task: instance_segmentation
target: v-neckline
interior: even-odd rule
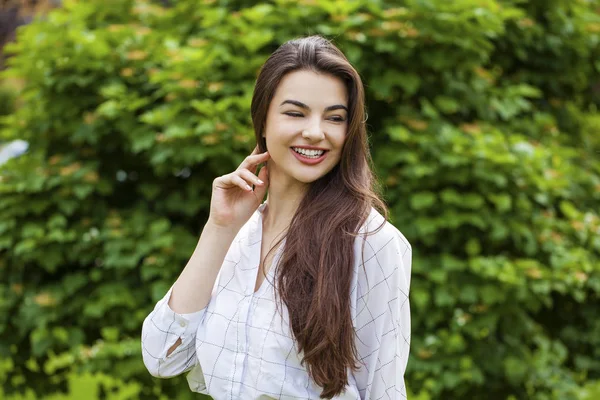
[[[277,267],[277,263],[279,260],[280,252],[284,244],[285,238],[280,245],[275,251],[270,266],[257,289],[255,290],[258,276],[261,272],[260,265],[260,250],[259,253],[259,263],[256,267],[254,275],[253,273],[254,279],[253,286],[252,288],[254,297],[255,296],[260,294],[264,291],[264,287],[269,284],[268,280],[274,278],[274,274],[271,272]],[[262,247],[262,237],[260,243]]]
[[[264,236],[263,223],[263,214],[264,210],[267,206],[267,202],[263,202],[259,207],[259,215],[257,227],[260,239],[259,243],[258,256],[258,262],[256,265],[256,270],[254,274],[253,273],[254,279],[252,282],[252,295],[255,296],[261,294],[264,286],[266,285],[265,282],[269,276],[271,269],[271,265],[263,278],[258,288],[256,287],[259,275],[261,273],[262,249]],[[274,256],[271,264],[274,262],[275,258]]]
[[[280,253],[285,243],[285,237],[281,242],[275,251],[268,269],[259,286],[256,288],[258,277],[261,272],[260,264],[262,256],[262,248],[264,236],[263,223],[263,212],[268,203],[264,202],[259,206],[258,212],[259,211],[258,225],[260,241],[259,242],[258,259],[258,263],[256,266],[252,288],[252,295],[255,296],[261,294],[265,289],[263,288],[269,284],[264,282],[273,277],[275,275],[271,273],[277,266],[279,259]]]

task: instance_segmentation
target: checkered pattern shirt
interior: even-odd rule
[[[210,395],[215,399],[318,399],[322,389],[311,380],[305,367],[301,366],[302,353],[298,353],[290,328],[287,311],[284,306],[281,314],[275,308],[276,295],[273,285],[275,269],[285,244],[285,239],[274,256],[273,265],[259,289],[254,291],[261,249],[263,203],[238,233],[228,251],[214,286],[210,301],[204,309],[190,314],[179,314],[172,311],[168,305],[172,287],[143,322],[142,335],[142,352],[145,365],[153,376],[164,378],[172,377],[188,371],[187,380],[192,391]],[[349,383],[344,392],[335,399],[406,399],[404,374],[409,354],[410,331],[409,289],[412,251],[409,242],[394,226],[387,221],[384,228],[372,235],[357,237],[354,244],[355,257],[351,293],[351,311],[360,366],[357,372],[348,372]],[[373,231],[384,219],[374,208],[360,232]],[[167,357],[167,351],[180,337],[183,342]],[[362,245],[365,240],[364,257],[364,269],[361,256]]]

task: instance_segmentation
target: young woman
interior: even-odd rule
[[[318,35],[289,41],[276,50],[264,64],[257,79],[251,107],[257,147],[234,172],[214,179],[209,217],[193,255],[172,287],[144,321],[142,332],[143,360],[152,376],[167,378],[189,371],[187,377],[191,390],[220,399],[319,399],[406,399],[404,376],[410,345],[410,316],[408,299],[412,249],[405,237],[387,221],[387,210],[372,188],[377,184],[372,173],[365,121],[364,89],[360,77],[344,55],[330,42]]]

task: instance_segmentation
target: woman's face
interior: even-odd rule
[[[303,70],[289,73],[283,77],[269,106],[264,135],[270,156],[269,165],[270,179],[283,179],[306,183],[314,182],[331,171],[340,160],[342,148],[346,137],[348,124],[348,107],[347,90],[341,79],[332,76]]]

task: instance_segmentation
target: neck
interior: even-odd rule
[[[300,203],[308,188],[308,185],[279,175],[276,170],[269,169],[269,184],[266,211],[263,216],[263,231],[280,232],[286,231]]]

